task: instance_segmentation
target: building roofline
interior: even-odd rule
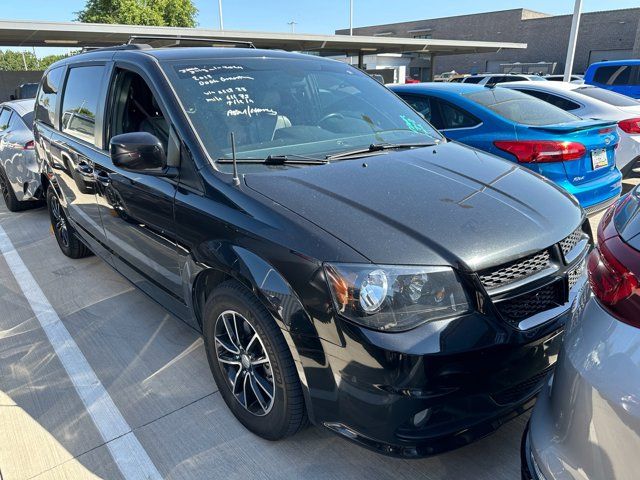
[[[354,27],[354,30],[376,27],[389,27],[411,23],[415,23],[433,21],[444,20],[463,17],[467,17],[484,15],[496,13],[513,12],[519,11],[522,12],[529,12],[548,16],[549,17],[553,16],[553,15],[525,8],[514,8],[508,9],[490,11],[456,15],[440,17],[435,17],[399,22]],[[337,32],[348,31],[348,28],[342,28],[335,31]]]
[[[499,13],[518,11],[524,12],[528,12],[545,16],[530,18],[521,18],[521,21],[540,21],[552,18],[572,16],[572,13],[561,14],[555,15],[524,8],[517,8],[513,9],[509,9],[497,10],[467,14],[456,15],[441,17],[435,17],[416,20],[410,20],[402,22],[398,22],[354,27],[354,31],[367,28],[385,28],[409,24],[418,24],[422,22],[438,21],[464,17],[468,17]],[[602,10],[583,12],[581,16],[596,14],[615,12],[634,11],[640,11],[640,7],[629,7],[627,8]],[[347,27],[336,30],[336,33],[348,31]]]

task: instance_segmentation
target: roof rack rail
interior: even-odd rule
[[[194,37],[151,35],[131,35],[126,45],[135,45],[137,40],[173,40],[175,43],[166,47],[180,46],[181,42],[200,42],[212,44],[226,44],[249,48],[256,48],[252,42],[246,41],[223,39],[214,38]]]
[[[151,46],[143,44],[122,44],[118,45],[104,47],[98,46],[86,46],[82,48],[80,53],[85,53],[99,51],[129,50],[143,50],[152,48]]]

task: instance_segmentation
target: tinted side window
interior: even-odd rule
[[[446,129],[469,128],[477,125],[481,122],[476,117],[462,109],[447,102],[439,100],[440,122],[442,124],[441,129]]]
[[[606,85],[612,85],[616,86],[627,85],[633,85],[637,84],[639,66],[622,65],[620,66],[606,66],[598,67],[594,75],[594,82]]]
[[[9,123],[9,128],[13,130],[18,129],[23,129],[24,125],[18,114],[14,113],[11,117]]]
[[[34,113],[35,112],[31,111],[22,116],[22,120],[24,123],[29,129],[29,130],[33,130],[34,117]]]
[[[415,110],[419,113],[422,114],[427,121],[431,122],[432,117],[431,110],[430,101],[428,97],[409,95],[402,95],[401,97]]]
[[[0,131],[3,131],[7,129],[9,125],[12,112],[11,110],[7,108],[3,108],[0,114]]]
[[[85,67],[76,67],[70,69],[65,87],[62,108],[62,117],[61,130],[70,135],[93,144],[95,139],[95,133],[96,113],[101,91],[100,87],[105,71],[105,66],[89,66]]]
[[[59,67],[50,71],[43,79],[36,103],[35,110],[36,121],[37,120],[51,126],[55,126],[55,113],[59,88],[61,84],[63,71],[63,67]]]
[[[471,76],[463,79],[463,83],[465,83],[478,84],[484,77],[475,76]]]
[[[570,111],[575,110],[581,107],[580,105],[572,101],[562,97],[553,94],[537,91],[536,90],[520,89],[521,92],[531,95],[566,111]]]
[[[487,83],[503,83],[519,81],[525,80],[527,79],[523,77],[513,76],[502,76],[500,77],[494,77]]]

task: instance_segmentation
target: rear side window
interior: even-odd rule
[[[581,105],[563,97],[553,94],[539,91],[535,90],[523,89],[519,89],[519,91],[540,99],[557,107],[563,110],[568,111],[579,109]]]
[[[11,116],[12,112],[11,110],[7,108],[3,108],[1,112],[0,113],[0,131],[2,131],[6,130],[9,126]]]
[[[440,129],[447,129],[470,128],[479,124],[480,122],[477,118],[464,110],[447,102],[437,99],[433,99],[439,108],[439,122],[441,125]]]
[[[477,84],[481,82],[484,77],[474,76],[470,76],[472,77],[467,77],[463,79],[463,83]]]
[[[63,71],[63,67],[59,67],[49,71],[42,81],[35,107],[35,119],[51,126],[54,126],[55,114],[59,88],[61,84]]]
[[[9,123],[9,128],[13,130],[19,129],[23,129],[24,128],[24,124],[22,123],[21,118],[17,113],[13,113],[11,117]]]
[[[543,101],[518,91],[504,88],[488,88],[480,92],[465,94],[467,98],[487,108],[500,116],[513,122],[526,125],[539,126],[570,122],[578,120],[578,117]]]
[[[105,66],[88,66],[84,67],[76,67],[70,69],[65,87],[62,109],[61,131],[91,144],[95,144],[96,113],[101,92],[100,86],[105,72]]]
[[[579,87],[575,92],[595,99],[600,100],[615,106],[622,107],[640,107],[640,103],[630,97],[608,90],[596,87]]]
[[[25,124],[30,130],[33,130],[34,117],[34,113],[35,112],[31,111],[22,116],[22,120]]]
[[[431,110],[430,101],[428,97],[417,96],[411,95],[402,95],[401,97],[415,110],[419,113],[423,115],[426,120],[430,122],[432,117]]]
[[[601,66],[596,69],[593,80],[597,83],[605,85],[615,86],[634,85],[638,85],[638,74],[639,68],[638,66],[624,65],[619,65],[617,66]]]
[[[526,80],[526,78],[518,76],[512,75],[508,75],[504,76],[495,76],[490,78],[487,83],[491,85],[492,84],[504,83],[511,82]]]

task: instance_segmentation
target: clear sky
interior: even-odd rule
[[[296,21],[295,31],[301,33],[312,33],[329,34],[340,28],[348,28],[349,18],[349,0],[223,0],[224,29],[283,32],[289,32],[291,27],[287,22]],[[506,0],[450,0],[446,1],[422,0],[354,0],[354,27],[389,23],[517,8],[526,8],[552,14],[566,14],[573,12],[574,0],[524,0],[517,2]],[[84,7],[86,0],[0,0],[0,19],[67,21],[73,21],[76,12]],[[205,28],[218,28],[218,0],[194,0],[198,13],[199,26]],[[638,0],[583,0],[583,11],[640,7]],[[36,49],[37,56],[70,51],[66,48],[43,47]]]
[[[297,21],[296,31],[307,33],[333,33],[336,29],[348,27],[349,16],[349,0],[223,0],[225,29],[269,31],[289,31],[290,27],[287,23],[292,20]],[[481,12],[522,7],[553,14],[572,13],[575,0],[524,0],[515,2],[506,0],[454,0],[444,1],[422,0],[354,0],[354,26],[361,26]],[[12,19],[70,21],[75,17],[74,13],[84,6],[85,0],[0,0],[0,19]],[[218,0],[194,0],[199,11],[198,20],[200,26],[207,28],[218,28]],[[583,0],[584,11],[638,7],[640,3],[636,0]]]

